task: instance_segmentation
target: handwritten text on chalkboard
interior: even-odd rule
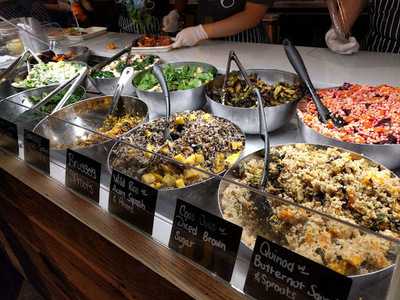
[[[70,149],[67,149],[66,172],[66,186],[88,198],[98,203],[99,201],[100,180],[101,172],[101,165],[100,163]]]
[[[238,226],[215,216],[203,210],[183,201],[178,199],[176,206],[172,231],[169,244],[171,248],[193,260],[228,281],[230,280],[235,262],[240,241],[242,229]]]
[[[298,300],[343,300],[347,299],[352,283],[351,279],[278,245],[261,237],[257,237],[248,274],[246,279],[244,291],[250,295],[257,299]]]
[[[126,221],[136,226],[151,235],[152,233],[157,197],[157,190],[154,189],[144,184],[117,171],[113,170],[111,178],[109,201],[109,211],[117,215]]]

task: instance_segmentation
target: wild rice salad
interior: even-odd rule
[[[208,175],[192,168],[185,168],[172,163],[166,160],[155,157],[152,153],[157,153],[168,157],[183,164],[216,173],[220,173],[228,169],[238,158],[245,145],[245,137],[234,124],[224,119],[216,117],[202,111],[196,111],[188,113],[178,113],[171,116],[170,131],[172,141],[165,141],[163,135],[165,124],[165,118],[160,118],[140,126],[130,135],[124,139],[125,142],[133,145],[137,148],[122,144],[111,154],[111,165],[114,169],[124,172],[130,176],[141,179],[145,183],[157,189],[174,188],[182,188],[205,179]],[[146,167],[142,174],[138,174],[138,169]],[[148,153],[137,149],[147,149]]]
[[[394,238],[400,238],[400,180],[390,172],[359,156],[333,147],[322,148],[313,145],[299,144],[282,146],[271,149],[271,159],[268,192],[290,201],[294,201],[306,207],[314,209]],[[393,263],[393,244],[387,241],[301,209],[275,201],[271,201],[272,212],[268,215],[262,213],[252,201],[250,191],[237,185],[225,183],[222,187],[221,203],[224,217],[244,228],[243,240],[248,247],[253,247],[257,234],[274,240],[294,251],[345,275],[363,274],[383,268]],[[252,156],[241,163],[234,173],[235,180],[246,185],[258,185],[262,171],[262,157]]]
[[[400,143],[400,87],[392,87],[387,85],[373,86],[362,85],[345,83],[342,87],[337,88],[323,89],[318,92],[324,104],[329,108],[332,113],[342,116],[346,123],[344,127],[339,128],[335,127],[331,121],[326,124],[321,123],[318,118],[316,107],[310,99],[302,100],[299,105],[298,114],[305,124],[325,136],[347,142],[362,144],[396,144]]]

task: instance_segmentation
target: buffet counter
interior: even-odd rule
[[[17,146],[19,153],[18,157],[0,149],[0,245],[8,254],[17,269],[48,299],[245,299],[244,290],[255,297],[266,291],[248,283],[254,256],[251,248],[241,240],[241,228],[221,218],[223,213],[218,176],[204,180],[201,191],[195,183],[187,189],[185,194],[159,193],[157,202],[154,206],[150,229],[144,230],[131,219],[110,213],[111,194],[116,197],[122,192],[112,188],[125,181],[123,176],[110,176],[110,153],[101,163],[93,181],[79,184],[90,187],[99,186],[97,203],[88,200],[90,193],[86,191],[85,200],[74,187],[65,188],[80,158],[89,174],[91,161],[65,150],[50,149],[49,177],[25,164],[27,152],[20,133]],[[337,55],[326,49],[298,47],[315,85],[320,88],[341,86],[345,82],[379,85],[384,83],[398,87],[400,78],[400,60],[398,55],[363,52],[350,56]],[[200,62],[215,66],[219,73],[224,73],[229,50],[234,50],[246,69],[273,69],[294,72],[281,45],[231,43],[219,41],[207,41],[196,47],[157,53],[164,62]],[[362,296],[374,300],[387,291],[393,271],[393,264],[376,273],[366,270],[373,276],[344,276],[342,271],[339,278],[350,298],[337,296],[328,279],[334,280],[338,274],[327,268],[319,270],[316,263],[306,262],[316,270],[314,278],[300,279],[307,283],[317,280],[322,289],[340,299],[357,299]],[[109,58],[131,43],[136,36],[123,33],[107,33],[75,45],[88,47],[96,58]],[[263,148],[263,140],[257,135],[244,135],[240,128],[219,119],[220,132],[232,134],[235,138],[229,142],[234,150],[233,157],[245,156]],[[291,117],[282,128],[270,133],[271,146],[305,142],[299,133],[297,117]],[[197,242],[184,239],[177,230],[179,226],[197,234],[197,225],[191,228],[191,218],[197,214],[202,216],[201,223],[206,233],[202,239],[209,244],[185,251],[179,249]],[[174,134],[195,121],[199,128],[213,118],[209,113],[200,112],[175,117]],[[360,230],[356,225],[328,217],[322,214],[323,220],[350,230]],[[62,125],[72,127],[71,135],[84,130],[85,124],[74,124],[74,118]],[[184,201],[201,208],[201,214],[193,207],[193,216],[182,208]],[[206,230],[219,227],[218,240],[210,239]],[[108,42],[117,43],[118,49],[113,50],[105,49]],[[395,238],[383,239],[382,243],[396,243]],[[225,249],[231,247],[237,249],[220,253],[218,248]],[[194,160],[204,161],[204,156],[193,155]],[[178,226],[180,212],[185,222]],[[88,93],[95,92],[93,86],[87,86]],[[252,196],[255,189],[245,187]],[[157,117],[150,112],[150,122]],[[222,137],[217,147],[222,147],[224,142]],[[104,145],[102,151],[113,152]],[[224,173],[213,169],[213,175]],[[390,172],[380,170],[387,176],[392,176]],[[165,201],[174,196],[172,204]],[[150,129],[142,134],[138,139],[148,134]],[[192,145],[200,150],[203,145]],[[134,202],[139,208],[144,203]],[[75,186],[84,176],[76,179]],[[224,178],[226,185],[232,180]],[[193,171],[189,176],[199,176]],[[321,297],[315,292],[314,299]],[[343,154],[343,161],[349,157]],[[144,191],[143,183],[138,184]],[[143,219],[150,218],[144,213]],[[330,162],[338,158],[338,153]],[[231,238],[223,237],[229,233]],[[359,156],[354,160],[363,160]]]

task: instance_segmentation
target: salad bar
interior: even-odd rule
[[[66,149],[77,151],[103,164],[109,176],[117,171],[156,191],[159,205],[166,210],[159,213],[171,221],[177,199],[183,199],[243,228],[242,245],[249,251],[255,247],[257,236],[261,236],[338,273],[362,281],[374,275],[392,271],[396,255],[395,241],[400,239],[400,180],[395,173],[400,164],[400,88],[383,83],[379,85],[349,83],[313,90],[287,51],[288,57],[298,74],[274,68],[244,68],[239,61],[239,71],[221,72],[221,68],[201,61],[170,61],[157,48],[170,46],[173,40],[168,37],[145,36],[136,40],[127,48],[91,67],[85,62],[56,57],[56,61],[30,63],[5,72],[12,75],[0,82],[19,92],[12,95],[1,95],[0,117],[18,123],[22,116],[32,132],[49,140],[49,148],[60,162],[64,163]],[[292,141],[277,146],[278,140],[294,127],[299,129]],[[261,199],[255,196],[255,190],[264,195]],[[263,140],[266,149],[259,149]],[[337,224],[338,220],[352,225]],[[267,119],[262,125],[262,113]],[[147,52],[142,51],[146,48],[155,48]]]

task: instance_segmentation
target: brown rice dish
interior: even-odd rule
[[[292,201],[351,223],[363,226],[373,231],[399,239],[400,225],[400,179],[387,170],[356,154],[336,148],[302,144],[271,147],[271,156],[268,192],[287,200]],[[221,207],[225,218],[243,227],[244,231],[242,238],[244,243],[253,248],[257,234],[273,240],[293,251],[324,265],[344,275],[355,275],[368,273],[391,265],[395,256],[393,252],[393,244],[387,241],[308,211],[276,201],[270,201],[272,211],[270,215],[263,215],[251,199],[250,190],[237,185],[225,183],[220,189]],[[243,161],[231,173],[238,182],[248,185],[257,186],[262,173],[262,156],[252,155]]]
[[[194,169],[189,166],[215,173],[220,173],[225,171],[237,161],[245,145],[245,137],[234,124],[226,120],[201,111],[194,111],[187,113],[178,113],[172,116],[170,122],[170,133],[172,140],[165,141],[163,134],[166,123],[165,118],[160,118],[140,126],[128,136],[124,138],[124,142],[136,146],[134,147],[125,144],[121,144],[111,153],[110,160],[111,167],[128,175],[139,179],[154,188],[160,189],[171,188],[182,188],[210,177],[205,173]],[[187,168],[154,155],[154,153],[164,156],[188,166]],[[139,168],[143,171],[138,172]],[[139,149],[145,149],[147,152]]]

